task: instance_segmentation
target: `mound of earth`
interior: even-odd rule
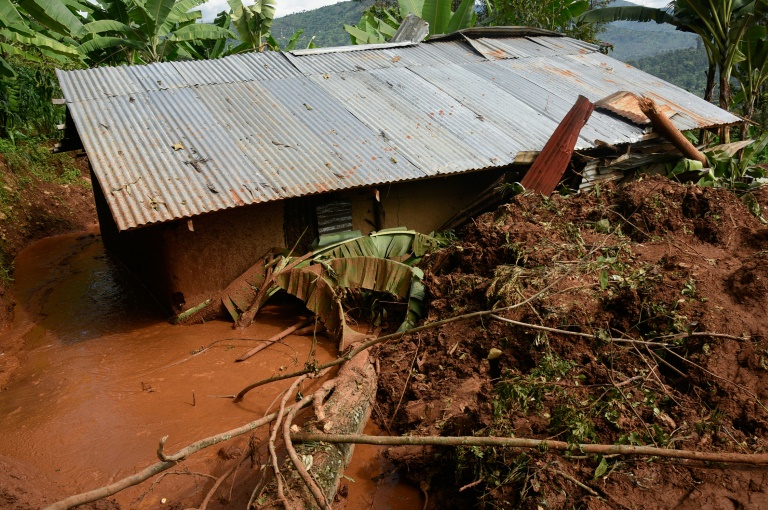
[[[768,227],[742,203],[745,198],[723,189],[701,188],[656,177],[567,197],[524,194],[472,223],[458,242],[424,259],[431,322],[475,311],[509,307],[535,296],[530,302],[498,313],[502,318],[591,336],[578,336],[511,324],[487,317],[454,323],[414,335],[400,345],[385,345],[377,351],[381,369],[376,416],[393,417],[391,423],[378,423],[394,434],[511,436],[563,440],[573,443],[629,444],[715,452],[762,453],[768,451],[768,279]],[[463,508],[476,504],[489,508],[768,508],[768,469],[631,457],[584,455],[576,448],[567,454],[497,448],[402,448],[391,448],[389,455],[413,481],[428,489],[430,508]],[[762,188],[747,198],[768,209],[768,189]]]

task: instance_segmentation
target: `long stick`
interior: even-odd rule
[[[736,463],[756,465],[768,465],[768,454],[749,454],[702,452],[687,450],[680,450],[643,446],[595,444],[580,444],[576,445],[561,441],[520,438],[457,436],[384,436],[308,433],[291,434],[291,440],[298,442],[316,442],[385,445],[431,445],[454,446],[485,446],[564,450],[578,450],[584,453],[630,455],[640,455],[714,462]]]
[[[376,338],[362,344],[337,359],[322,365],[276,376],[256,382],[244,388],[235,396],[234,403],[240,402],[247,393],[257,387],[273,382],[298,376],[332,367],[346,362],[361,352],[376,344],[390,340],[401,338],[405,335],[436,328],[449,323],[471,319],[514,309],[523,306],[539,297],[562,280],[562,279],[570,273],[566,273],[544,288],[529,298],[517,304],[492,310],[479,311],[438,321],[407,330]]]
[[[265,343],[250,350],[235,360],[237,362],[241,362],[246,360],[259,352],[289,335],[298,329],[306,326],[313,322],[315,318],[308,318],[286,329],[264,341]]]
[[[72,496],[47,506],[42,510],[65,510],[111,496],[127,488],[141,483],[155,475],[176,465],[182,460],[198,451],[243,434],[247,433],[272,421],[277,417],[277,413],[273,413],[229,431],[206,438],[191,444],[168,457],[161,452],[167,436],[162,439],[158,454],[166,460],[154,464],[135,474],[117,481],[109,485],[87,492]]]

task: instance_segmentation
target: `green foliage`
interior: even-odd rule
[[[690,165],[685,165],[685,161],[673,169],[671,177],[687,170],[699,170],[701,175],[697,184],[703,186],[723,187],[746,190],[759,185],[758,179],[764,179],[767,175],[766,170],[758,164],[765,161],[768,144],[768,130],[755,142],[746,147],[741,153],[734,154],[730,151],[716,148],[704,151],[709,164],[708,168],[702,169],[690,168]]]
[[[402,20],[409,14],[413,14],[425,20],[429,25],[429,35],[449,33],[476,25],[477,18],[474,8],[475,0],[462,0],[453,12],[454,1],[450,0],[399,0],[397,8],[388,4],[382,5],[375,4],[364,13],[357,25],[345,25],[344,29],[349,33],[352,44],[366,44],[383,43],[390,39],[399,27]]]
[[[80,172],[75,165],[72,154],[53,154],[45,144],[43,139],[27,139],[14,144],[10,141],[0,139],[0,153],[3,153],[8,170],[24,181],[28,181],[34,178],[40,181],[61,184],[68,184],[79,183],[81,179]]]
[[[492,0],[493,7],[486,24],[497,25],[512,25],[537,27],[560,32],[572,37],[588,41],[594,41],[600,28],[599,24],[579,18],[591,9],[603,6],[609,2],[605,0],[590,1],[586,0]]]
[[[344,25],[357,25],[366,10],[371,7],[372,1],[350,1],[342,2],[311,11],[292,14],[275,19],[271,27],[271,32],[275,39],[281,46],[285,45],[295,32],[303,28],[303,33],[297,41],[296,47],[305,47],[312,39],[317,47],[339,46],[349,44],[349,34],[343,29]]]
[[[656,55],[642,58],[634,61],[630,60],[628,63],[648,73],[663,79],[702,98],[706,87],[706,74],[701,70],[706,70],[708,64],[705,50],[701,47],[693,47],[691,48],[674,50],[660,53]]]
[[[60,91],[54,71],[54,65],[62,66],[42,56],[39,62],[26,61],[13,57],[8,62],[14,72],[15,80],[0,80],[0,137],[8,137],[13,141],[18,138],[42,136],[50,137],[56,133],[56,125],[64,121],[64,107],[52,105],[52,99],[60,96]]]

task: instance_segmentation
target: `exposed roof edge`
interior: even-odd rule
[[[486,38],[503,37],[549,36],[554,37],[566,37],[561,33],[544,29],[532,27],[518,26],[496,26],[492,27],[476,27],[459,30],[448,34],[438,34],[430,36],[425,42],[440,41],[449,41],[459,39],[463,37],[473,38],[488,37]]]
[[[369,50],[376,50],[412,46],[420,43],[417,42],[408,41],[403,42],[372,44],[353,45],[321,48],[313,48],[294,50],[289,51],[290,54],[296,56],[319,55],[319,54],[340,53],[353,52]]]

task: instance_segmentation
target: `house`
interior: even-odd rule
[[[599,47],[543,30],[515,27],[470,29],[422,42],[242,54],[209,61],[179,62],[58,72],[69,116],[65,145],[84,148],[89,157],[101,229],[106,247],[133,270],[170,309],[177,313],[197,304],[225,286],[273,247],[304,249],[319,234],[355,229],[363,231],[403,225],[426,233],[438,229],[500,179],[531,163],[580,94],[594,101],[625,91],[652,96],[681,131],[735,124],[740,119],[672,85],[600,53]],[[653,162],[660,152],[646,149],[661,143],[648,126],[619,108],[596,110],[582,130],[576,148],[584,187],[629,167],[627,157],[638,154]]]

